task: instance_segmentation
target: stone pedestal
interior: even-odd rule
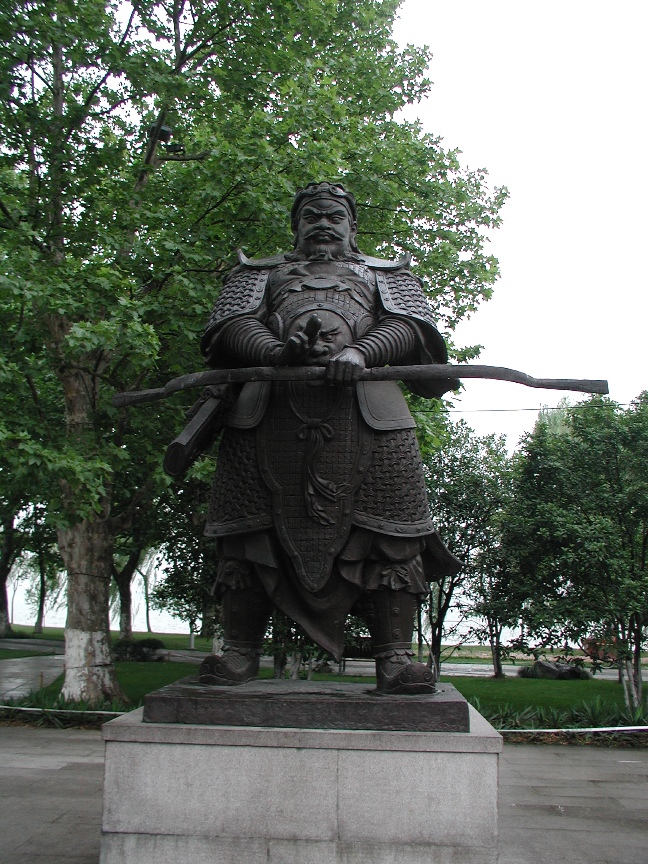
[[[304,729],[321,729],[392,731],[469,732],[469,707],[465,698],[449,683],[438,684],[435,694],[406,696],[382,695],[365,684],[278,680],[268,679],[248,683],[244,686],[203,686],[197,678],[189,677],[146,695],[144,703],[144,722],[175,723],[224,726],[289,727]]]
[[[383,731],[216,726],[192,724],[143,722],[141,709],[104,725],[106,763],[101,864],[495,864],[497,857],[497,809],[498,757],[503,743],[500,735],[471,707],[469,732]]]

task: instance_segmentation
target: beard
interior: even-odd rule
[[[347,257],[351,254],[351,249],[347,242],[335,240],[320,241],[304,239],[296,251],[300,252],[309,260],[320,260],[324,261],[333,260],[338,260]]]

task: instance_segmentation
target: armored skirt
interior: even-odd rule
[[[332,385],[318,382],[247,386],[229,420],[221,440],[206,535],[219,538],[220,563],[216,582],[220,588],[247,588],[251,579],[258,578],[275,604],[303,627],[312,639],[337,658],[342,654],[345,618],[363,592],[387,588],[425,595],[429,581],[456,570],[459,562],[450,554],[434,530],[428,507],[423,468],[412,419],[396,384]]]

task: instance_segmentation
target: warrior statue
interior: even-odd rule
[[[240,685],[257,677],[264,636],[273,607],[278,607],[336,660],[342,656],[346,616],[351,612],[365,621],[370,632],[379,694],[417,694],[434,692],[434,672],[425,664],[413,662],[411,644],[417,600],[427,593],[429,582],[459,569],[461,563],[448,551],[435,531],[428,507],[423,469],[412,416],[396,382],[357,380],[365,368],[396,364],[447,363],[446,346],[433,321],[419,280],[409,271],[409,258],[394,262],[363,255],[356,246],[356,206],[354,197],[339,184],[317,183],[298,191],[292,208],[293,252],[251,261],[239,252],[240,263],[229,273],[203,336],[202,351],[213,368],[261,366],[325,366],[326,380],[246,383],[235,392],[220,444],[206,535],[218,539],[219,560],[215,588],[222,599],[224,643],[222,655],[209,657],[200,668],[200,682],[215,685]],[[455,378],[409,384],[414,393],[433,399],[458,386]]]

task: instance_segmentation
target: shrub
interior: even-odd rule
[[[541,660],[537,660],[530,666],[521,666],[518,670],[518,676],[525,678],[547,679],[552,680],[587,680],[591,678],[590,673],[579,664],[562,662],[552,662]]]
[[[161,652],[166,647],[163,641],[155,638],[146,638],[141,640],[124,639],[120,640],[114,645],[113,649],[115,660],[122,661],[127,660],[139,662],[162,661],[166,659]]]

